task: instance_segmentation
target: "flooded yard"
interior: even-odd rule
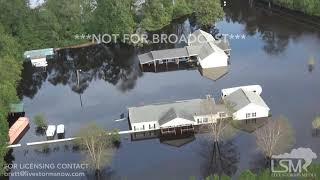
[[[291,18],[287,18],[257,7],[251,7],[247,4],[236,1],[225,10],[226,16],[223,21],[216,23],[220,33],[228,34],[232,50],[231,55],[229,72],[216,81],[203,77],[195,68],[164,72],[141,72],[137,59],[137,55],[143,52],[172,47],[180,47],[180,44],[162,44],[136,49],[123,45],[117,45],[110,47],[100,45],[88,48],[60,51],[57,57],[50,61],[47,69],[43,72],[34,70],[28,62],[24,64],[22,84],[19,89],[25,108],[26,116],[32,118],[39,113],[44,113],[50,124],[64,124],[66,128],[66,137],[73,137],[79,128],[84,126],[92,120],[106,129],[113,129],[128,130],[128,121],[115,121],[123,113],[127,114],[127,107],[154,103],[190,99],[204,97],[208,94],[213,94],[215,98],[219,97],[221,89],[231,87],[255,84],[260,84],[263,88],[262,97],[270,108],[273,117],[286,116],[294,129],[296,142],[294,147],[310,147],[315,153],[320,154],[320,137],[313,137],[311,121],[320,113],[320,31],[311,25],[300,23]],[[137,141],[131,141],[129,135],[123,135],[121,146],[117,150],[110,168],[105,170],[105,177],[117,179],[188,179],[193,176],[199,178],[205,174],[205,159],[201,154],[204,148],[202,141],[206,134],[197,134],[194,139],[187,139],[187,143],[179,147],[173,146],[158,139],[152,139]],[[69,143],[61,143],[46,146],[20,147],[13,150],[14,163],[26,163],[30,162],[43,163],[80,163],[83,155]],[[235,177],[243,170],[254,168],[259,158],[259,151],[256,147],[254,136],[248,132],[240,131],[229,144],[225,141],[225,149],[231,148],[234,154],[229,173]],[[162,31],[168,33],[189,33],[198,27],[188,19],[183,19],[170,25]],[[45,136],[36,135],[34,126],[31,122],[31,128],[19,143],[24,143],[45,140]],[[309,57],[315,57],[316,61],[314,69],[309,69],[308,64]],[[93,175],[88,174],[84,179],[91,179]],[[79,71],[79,85],[76,71]],[[26,177],[24,179],[35,179],[35,177]],[[244,34],[245,38],[236,37]],[[9,177],[13,180],[19,177]],[[48,180],[56,177],[47,177]]]

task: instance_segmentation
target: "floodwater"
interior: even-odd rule
[[[250,6],[247,0],[229,2],[225,10],[226,14],[225,19],[217,24],[220,33],[238,35],[246,35],[245,39],[235,37],[230,40],[232,51],[229,72],[216,81],[201,76],[196,69],[190,69],[156,73],[140,71],[137,61],[137,54],[154,49],[171,48],[182,44],[164,44],[149,46],[142,49],[136,49],[122,45],[110,46],[98,46],[84,49],[60,51],[58,57],[51,61],[45,72],[32,69],[30,64],[25,64],[22,83],[19,90],[25,106],[26,116],[33,117],[39,113],[44,113],[50,124],[58,124],[63,123],[66,127],[66,137],[72,137],[78,129],[91,121],[95,122],[107,129],[117,128],[123,130],[128,130],[128,125],[127,121],[116,122],[121,113],[126,113],[127,107],[152,103],[203,97],[207,94],[212,94],[217,98],[221,89],[241,85],[260,84],[263,88],[262,96],[271,109],[273,117],[284,116],[288,118],[295,131],[296,142],[294,147],[310,147],[315,153],[320,154],[320,137],[312,137],[311,124],[314,117],[320,113],[320,31],[312,25],[304,24],[294,19],[254,6]],[[133,141],[127,136],[123,136],[121,146],[116,152],[110,168],[105,170],[105,179],[188,179],[193,176],[199,179],[206,174],[206,158],[202,155],[206,148],[202,141],[205,135],[196,135],[194,139],[186,139],[188,143],[179,147],[173,146],[168,143],[162,143],[157,139]],[[14,149],[12,153],[13,163],[81,163],[83,155],[68,143],[47,146],[25,147]],[[235,177],[245,169],[254,168],[259,158],[259,152],[256,147],[253,135],[246,132],[239,132],[231,142],[226,143],[222,149],[232,149],[231,164],[226,172]],[[182,20],[174,23],[160,32],[181,34],[190,32],[198,27],[192,20]],[[20,143],[44,140],[45,136],[36,135],[33,124]],[[308,61],[311,57],[315,57],[317,63],[313,69],[308,68]],[[60,178],[63,179],[92,179],[92,174],[88,173],[86,177]],[[10,177],[11,179],[38,179],[34,177]],[[78,84],[77,71],[79,72],[79,82]],[[56,177],[45,177],[50,180]],[[35,173],[39,170],[29,170]]]

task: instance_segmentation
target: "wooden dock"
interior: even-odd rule
[[[50,144],[64,142],[72,141],[78,138],[79,137],[73,137],[69,138],[60,139],[52,140],[42,141],[26,143],[25,145],[28,146],[41,145],[46,144]],[[146,132],[151,130],[144,130],[138,131],[128,130],[126,131],[121,131],[117,133],[121,135],[136,133],[139,132]],[[23,147],[23,145],[21,144],[13,144],[15,145],[10,145],[6,147],[8,148],[12,148]]]

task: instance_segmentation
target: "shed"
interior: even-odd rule
[[[10,105],[10,113],[19,113],[24,112],[24,104],[22,103],[13,103],[11,104]]]
[[[25,51],[24,54],[24,58],[27,60],[39,58],[45,58],[50,57],[54,55],[54,49],[52,48],[48,48],[46,49],[41,49],[35,50]]]

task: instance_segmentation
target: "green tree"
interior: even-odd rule
[[[198,0],[194,1],[194,8],[196,19],[199,25],[202,26],[211,26],[216,22],[222,19],[224,15],[224,13],[220,2],[222,2],[219,0]]]
[[[143,8],[143,19],[141,23],[143,29],[145,29],[149,31],[154,31],[162,28],[167,25],[172,21],[173,15],[173,5],[172,0],[147,0]]]
[[[85,162],[87,162],[94,171],[95,169],[95,173],[98,178],[101,176],[100,172],[103,167],[110,163],[113,156],[114,151],[113,140],[113,134],[104,130],[100,127],[95,124],[91,124],[81,129],[80,129],[77,135],[78,139],[75,141],[78,146],[85,152],[86,156]]]
[[[293,0],[271,0],[271,2],[279,6],[287,8],[294,10],[300,11],[310,15],[316,16],[320,16],[320,1],[316,0],[305,0],[301,1]]]
[[[37,127],[38,128],[45,129],[48,125],[47,121],[44,115],[43,114],[39,114],[34,117],[34,122]]]
[[[177,0],[173,1],[175,2],[173,10],[173,19],[174,19],[187,15],[194,13],[193,12],[192,4],[193,6],[192,0]]]
[[[256,175],[249,170],[245,170],[247,171],[242,172],[239,178],[239,180],[254,180],[258,177]]]
[[[94,33],[107,34],[118,34],[122,36],[122,35],[127,34],[131,34],[135,32],[136,24],[134,20],[134,15],[131,9],[132,7],[132,0],[121,1],[117,0],[97,0],[97,7],[94,12],[93,19],[91,22],[90,26],[93,27],[89,30]]]
[[[0,23],[0,77],[1,81],[0,88],[0,140],[1,138],[0,145],[0,167],[3,167],[5,163],[4,158],[7,152],[8,132],[8,127],[7,116],[9,112],[10,108],[10,104],[18,102],[18,99],[16,91],[17,83],[20,79],[21,69],[21,62],[19,62],[19,55],[20,51],[19,50],[19,46],[16,42],[14,38],[7,34]],[[0,175],[3,173],[4,169],[0,168]]]

